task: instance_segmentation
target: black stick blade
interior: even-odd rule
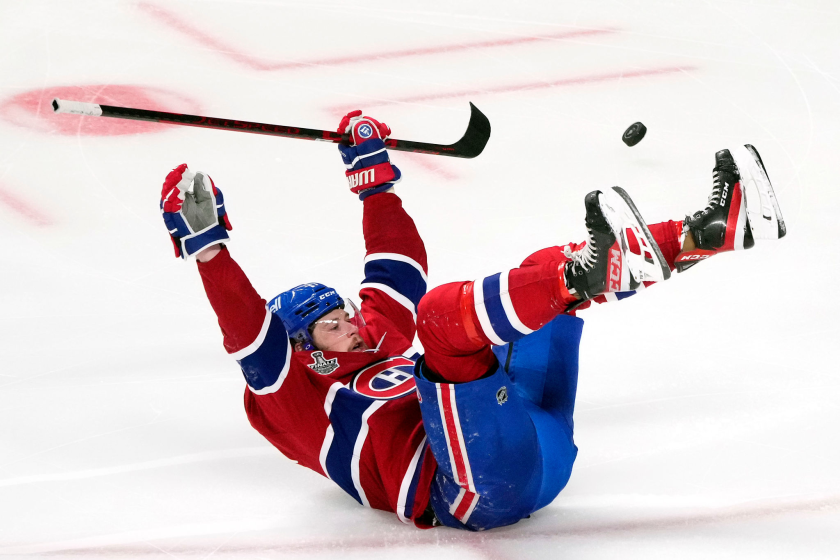
[[[471,114],[467,129],[463,137],[455,144],[456,150],[463,154],[461,157],[468,158],[473,158],[481,154],[490,138],[491,132],[491,126],[488,118],[470,101]]]
[[[386,146],[397,150],[464,158],[473,158],[481,154],[490,138],[491,128],[489,120],[474,104],[470,102],[471,114],[467,128],[463,136],[455,144],[446,145],[390,139],[386,141]]]

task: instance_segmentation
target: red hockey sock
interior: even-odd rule
[[[565,287],[562,277],[563,262],[550,261],[537,265],[513,269],[472,282],[447,284],[431,291],[422,299],[418,311],[418,335],[425,351],[426,365],[449,382],[465,382],[479,378],[497,363],[490,347],[516,340],[538,329],[550,321],[576,300]]]

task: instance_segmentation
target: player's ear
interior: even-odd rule
[[[301,351],[303,350],[303,346],[302,342],[299,341],[294,343],[294,351],[297,352]]]

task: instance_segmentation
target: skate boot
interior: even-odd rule
[[[683,250],[677,256],[674,264],[679,273],[693,266],[698,262],[718,253],[736,250],[748,249],[755,246],[739,170],[729,150],[721,150],[715,154],[716,164],[713,170],[713,190],[709,197],[706,208],[686,217],[683,223]]]
[[[749,144],[733,149],[731,153],[741,175],[741,182],[746,199],[748,219],[754,239],[778,239],[786,235],[786,226],[777,200],[762,160],[754,146]]]
[[[661,281],[670,277],[670,271],[658,246],[651,235],[644,221],[627,193],[618,186],[606,192],[594,191],[585,196],[586,217],[585,221],[589,236],[588,241],[575,252],[566,246],[565,252],[570,261],[565,265],[564,276],[565,284],[570,293],[584,301],[603,293],[636,290],[643,281]],[[639,250],[638,254],[629,250],[628,236],[635,237]]]

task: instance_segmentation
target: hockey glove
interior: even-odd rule
[[[162,215],[175,249],[176,257],[187,258],[192,257],[207,247],[230,240],[227,231],[232,229],[225,210],[223,194],[215,185],[210,177],[201,172],[192,173],[186,164],[182,164],[168,174],[162,187],[160,206]]]
[[[388,191],[402,178],[399,169],[391,164],[384,142],[392,132],[388,126],[370,117],[362,116],[361,110],[354,110],[343,117],[337,131],[341,134],[350,134],[351,146],[338,145],[347,170],[346,175],[351,191],[362,200],[371,195]]]

